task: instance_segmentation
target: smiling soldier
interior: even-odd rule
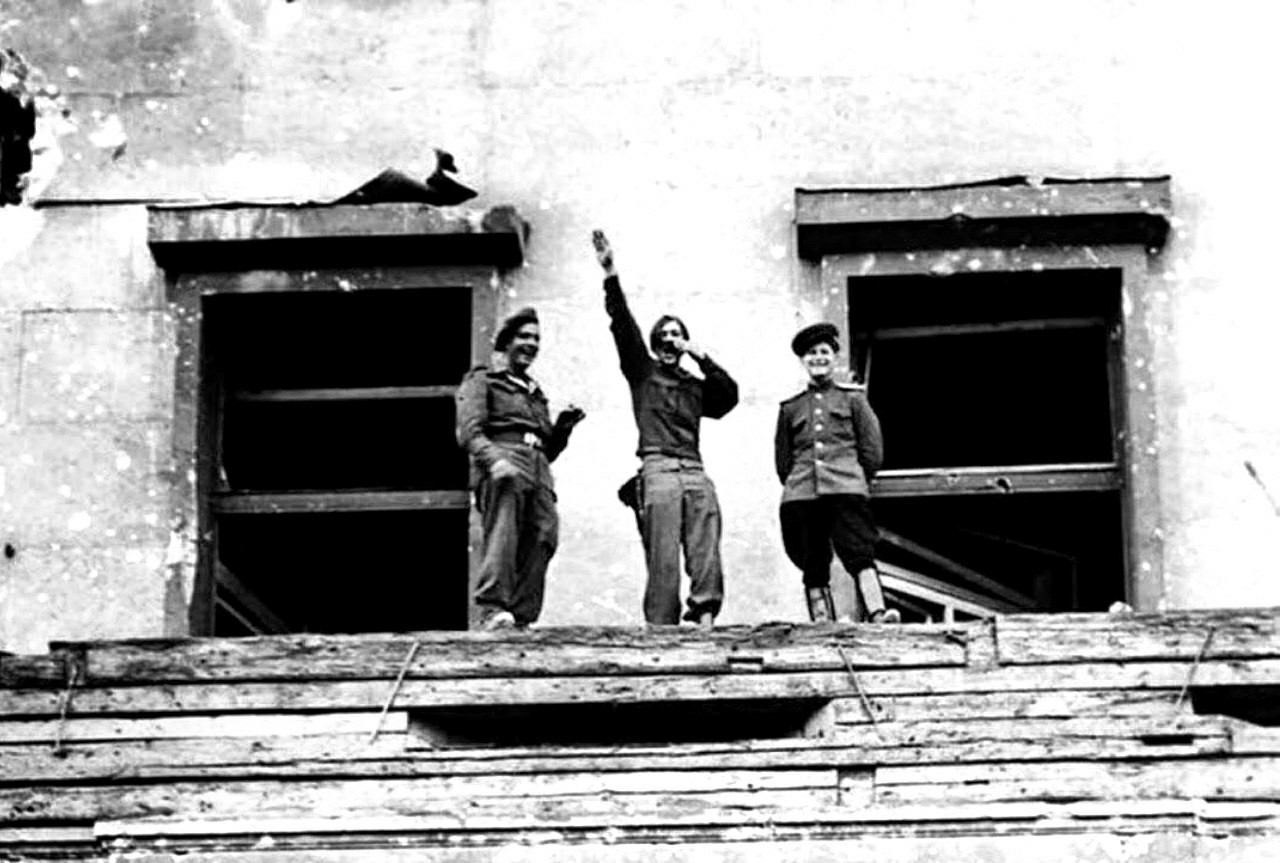
[[[553,481],[549,465],[566,447],[572,428],[586,415],[572,404],[551,422],[547,399],[539,385],[529,375],[529,368],[540,351],[540,329],[535,309],[524,308],[506,320],[495,338],[494,350],[503,356],[496,368],[476,367],[465,376],[456,394],[458,442],[471,456],[474,500],[482,521],[483,545],[479,579],[475,595],[481,628],[524,627],[537,620],[542,608],[546,570],[558,543],[558,519]]]
[[[899,622],[900,612],[886,609],[873,551],[878,536],[870,506],[870,484],[883,461],[883,443],[879,423],[862,386],[834,381],[840,334],[831,323],[817,323],[800,330],[790,344],[809,377],[808,388],[780,404],[775,439],[776,472],[783,485],[780,515],[784,547],[790,560],[802,570],[810,619],[815,622],[832,622],[836,617],[829,581],[833,550],[849,573],[854,575],[864,610],[872,622]]]

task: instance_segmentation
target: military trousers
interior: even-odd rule
[[[861,495],[839,494],[783,503],[779,509],[784,548],[790,560],[802,571],[804,584],[808,589],[829,587],[833,552],[856,582],[864,609],[869,613],[883,609],[885,605],[874,556],[878,535],[868,498]]]
[[[681,616],[680,587],[680,562],[682,551],[690,583],[684,619],[697,621],[704,613],[718,614],[722,605],[724,588],[720,554],[721,515],[715,487],[698,460],[660,455],[644,456],[640,477],[639,520],[648,574],[643,606],[646,622],[653,624],[678,624]]]
[[[558,545],[558,518],[555,493],[548,460],[540,449],[523,444],[499,443],[505,458],[519,469],[519,476],[501,480],[482,475],[475,490],[475,498],[482,525],[482,555],[475,599],[481,622],[504,610],[510,612],[519,626],[527,625],[537,620],[543,605],[546,571]]]

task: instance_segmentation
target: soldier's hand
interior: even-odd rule
[[[556,418],[555,425],[566,432],[569,431],[585,418],[585,411],[576,405],[570,404],[566,409],[561,411]]]
[[[706,357],[706,352],[697,344],[691,341],[677,336],[671,343],[677,350],[685,352],[698,359],[702,359]]]
[[[500,457],[494,461],[490,466],[489,471],[490,477],[495,481],[501,481],[514,479],[520,475],[519,469],[509,461]]]
[[[596,253],[597,259],[603,269],[609,274],[613,274],[614,270],[614,262],[612,249],[608,240],[603,231],[597,229],[592,231],[592,243]]]

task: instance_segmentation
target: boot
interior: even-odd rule
[[[884,599],[879,576],[876,569],[869,567],[860,571],[855,578],[863,606],[867,613],[869,621],[873,623],[897,623],[901,621],[901,614],[895,609],[887,609]]]
[[[836,617],[833,598],[829,587],[811,587],[806,589],[806,594],[808,610],[811,621],[817,623],[830,623],[835,621]]]

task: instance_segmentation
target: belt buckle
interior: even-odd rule
[[[524,431],[522,440],[524,444],[535,448],[540,447],[540,439],[534,432]]]

